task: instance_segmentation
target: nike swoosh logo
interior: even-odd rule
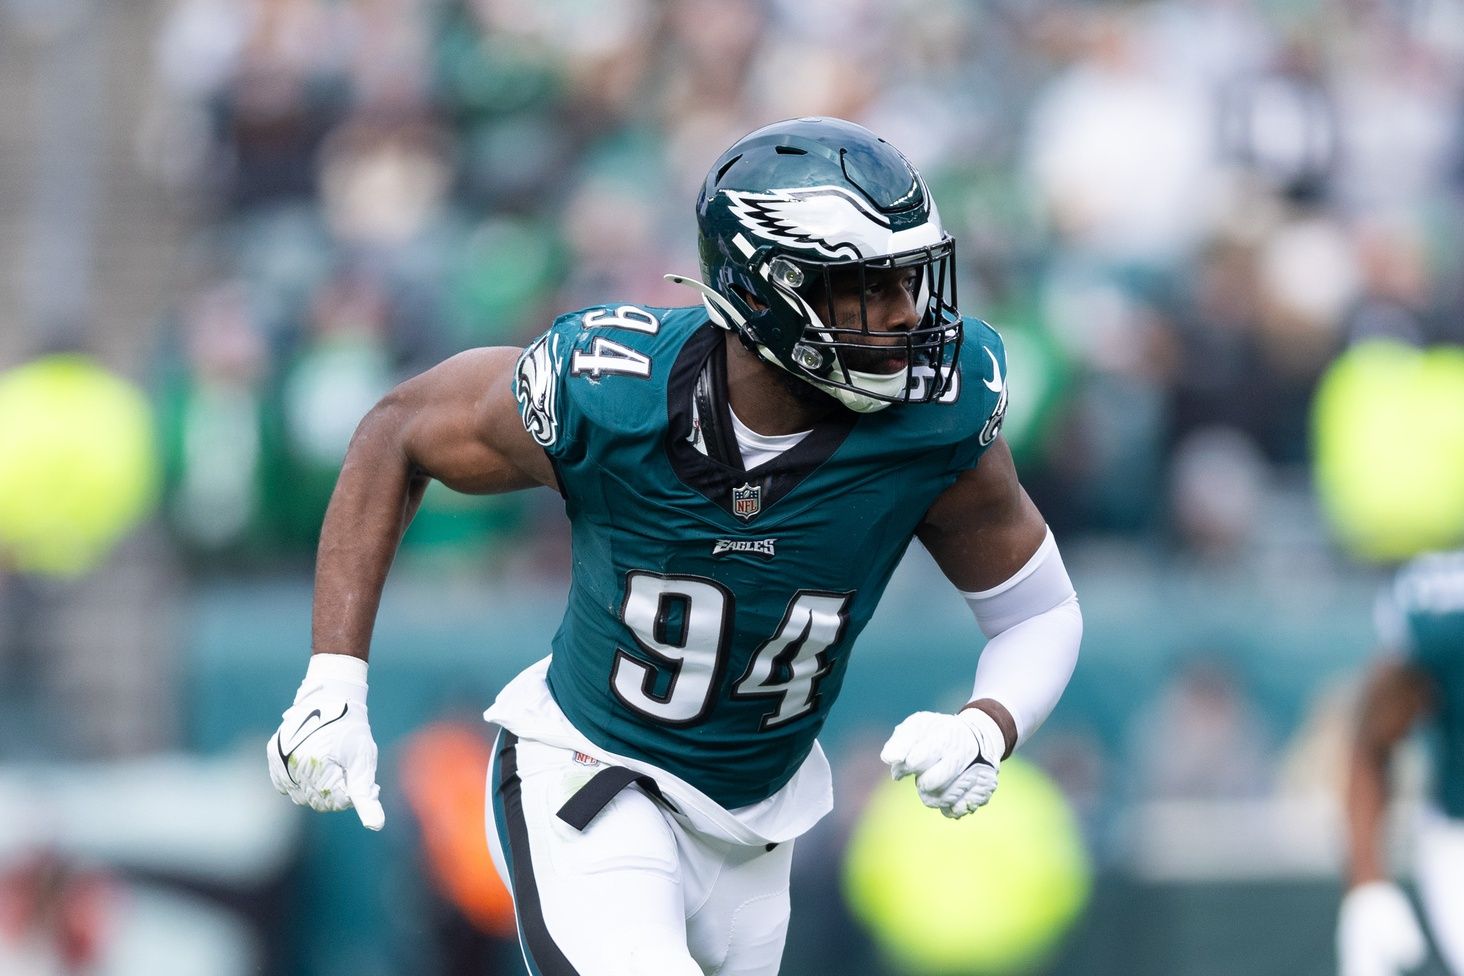
[[[307,740],[322,729],[344,718],[349,709],[349,703],[344,703],[341,713],[337,716],[318,725],[309,732],[294,742],[288,750],[284,748],[282,739],[276,735],[276,748],[286,772],[293,784],[299,785],[288,763],[289,758]],[[308,722],[321,716],[320,709],[315,709],[305,717],[295,731],[296,736]]]
[[[1000,393],[1004,387],[1004,380],[997,360],[990,348],[984,349],[991,361],[993,369],[993,380],[982,379],[986,387],[994,393]]]

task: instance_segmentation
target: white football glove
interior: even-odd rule
[[[890,766],[892,777],[897,780],[913,773],[918,794],[926,806],[938,809],[948,818],[958,818],[970,813],[987,803],[997,786],[999,764],[1005,751],[1005,739],[995,720],[979,708],[968,708],[955,715],[930,712],[917,712],[900,723],[882,748],[879,758]]]
[[[1427,948],[1423,932],[1408,898],[1398,886],[1388,881],[1373,881],[1353,887],[1344,897],[1340,908],[1337,932],[1337,946],[1340,976],[1399,976],[1403,971],[1418,967],[1426,960]]]
[[[385,820],[376,782],[377,748],[368,725],[366,662],[350,655],[313,654],[293,705],[283,713],[281,725],[266,744],[270,774],[274,787],[297,803],[325,812],[355,808],[363,825],[372,830],[381,830]]]

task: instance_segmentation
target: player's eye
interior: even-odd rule
[[[870,279],[866,282],[865,293],[868,297],[877,297],[898,289],[905,291],[909,295],[914,296],[918,291],[920,274],[917,270],[902,271],[898,276],[888,275]]]

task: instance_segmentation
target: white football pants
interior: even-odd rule
[[[1426,810],[1420,815],[1415,843],[1414,872],[1415,880],[1437,950],[1451,972],[1457,976],[1464,976],[1464,821],[1447,818],[1435,810]]]
[[[487,836],[497,870],[514,895],[521,947],[534,976],[776,976],[788,927],[791,841],[767,849],[734,844],[693,832],[638,784],[619,790],[581,831],[562,820],[558,811],[592,778],[607,767],[573,751],[524,740],[502,730],[496,742],[488,779]]]

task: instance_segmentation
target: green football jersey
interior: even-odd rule
[[[1451,817],[1464,818],[1464,552],[1422,556],[1401,569],[1392,591],[1392,599],[1404,627],[1403,640],[1411,662],[1431,678],[1437,707],[1429,729],[1434,761],[1433,782],[1436,799],[1443,811]]]
[[[779,456],[745,471],[737,454],[698,448],[713,428],[727,429],[725,403],[695,394],[705,363],[723,353],[724,332],[712,326],[701,308],[656,309],[606,305],[563,316],[521,356],[514,386],[526,427],[553,460],[572,527],[572,573],[566,613],[554,640],[548,683],[556,702],[579,731],[606,750],[654,764],[692,784],[728,809],[765,799],[785,783],[805,759],[841,687],[853,646],[929,505],[995,441],[1007,400],[1003,345],[991,327],[968,318],[957,374],[945,395],[928,404],[898,404],[870,415],[841,411]],[[702,423],[696,404],[719,412]]]

